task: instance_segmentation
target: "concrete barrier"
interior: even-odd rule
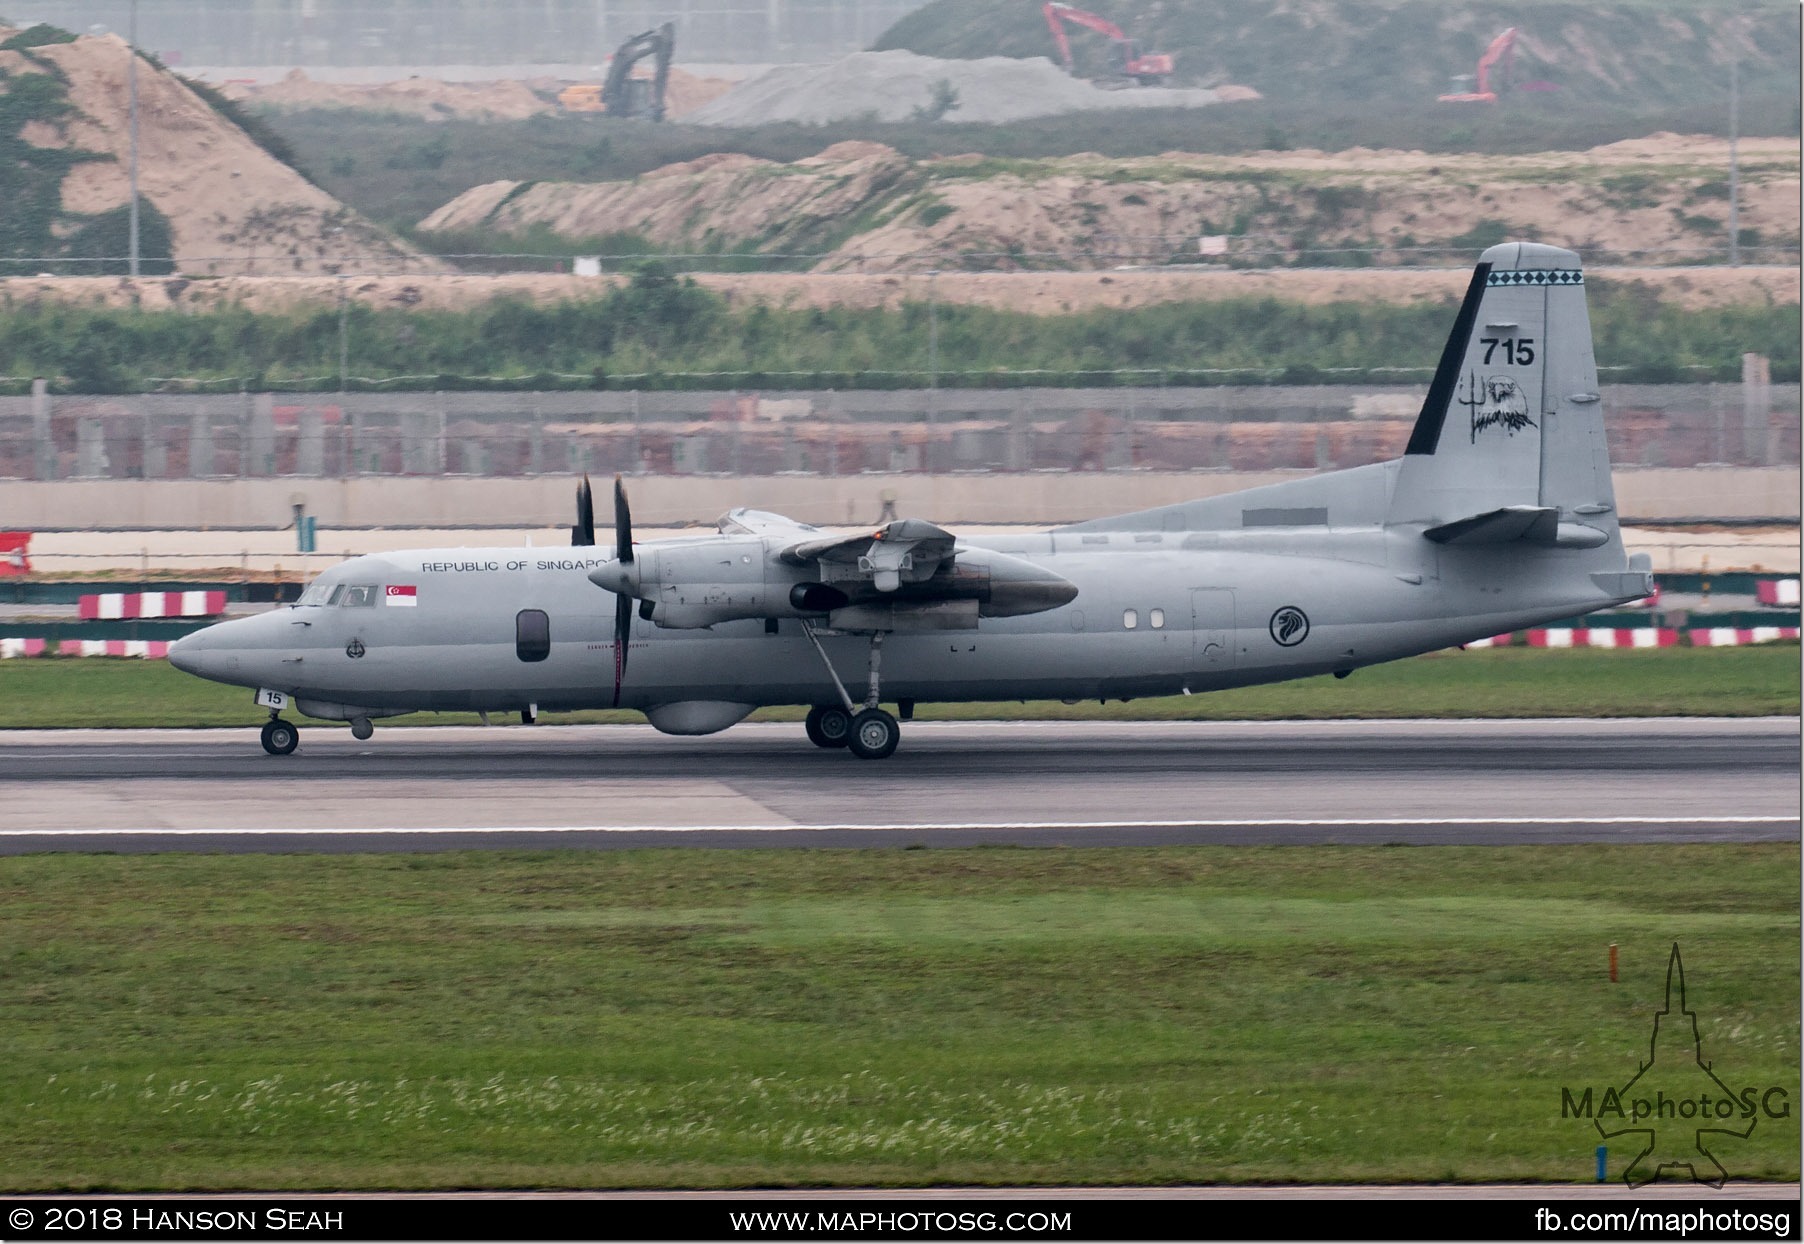
[[[0,528],[34,531],[279,530],[292,526],[297,504],[324,529],[547,527],[571,522],[576,480],[568,475],[524,478],[388,477],[182,481],[124,480],[8,481],[0,484]],[[890,502],[896,513],[956,524],[1059,524],[1224,493],[1309,475],[1304,471],[1224,472],[1057,472],[1014,474],[874,474],[851,476],[643,476],[627,480],[635,521],[653,527],[709,522],[737,505],[772,510],[805,522],[831,526],[876,522]],[[1619,510],[1625,518],[1649,522],[1720,519],[1798,521],[1800,468],[1621,468],[1614,473]]]

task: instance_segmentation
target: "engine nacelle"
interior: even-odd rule
[[[979,548],[961,548],[928,575],[893,583],[850,562],[786,564],[758,540],[734,539],[643,551],[632,563],[609,562],[587,576],[601,587],[642,601],[641,614],[662,628],[699,629],[734,620],[783,618],[824,618],[848,609],[877,609],[885,614],[943,607],[951,602],[974,602],[979,617],[1010,617],[1047,611],[1068,603],[1078,595],[1077,586],[1056,573],[1023,558]]]

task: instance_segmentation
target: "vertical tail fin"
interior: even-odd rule
[[[1579,257],[1564,249],[1532,243],[1510,243],[1486,249],[1474,272],[1403,458],[1387,518],[1392,524],[1423,523],[1429,538],[1448,543],[1501,543],[1518,540],[1545,545],[1596,547],[1616,537],[1616,520],[1597,378]]]

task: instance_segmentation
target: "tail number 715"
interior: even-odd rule
[[[1493,357],[1500,347],[1504,353],[1504,363],[1508,365],[1528,365],[1533,363],[1536,357],[1533,338],[1483,338],[1480,343],[1485,346],[1484,365],[1492,365]]]

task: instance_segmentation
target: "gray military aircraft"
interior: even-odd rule
[[[630,706],[667,734],[702,735],[730,727],[761,705],[810,705],[805,732],[815,744],[875,760],[895,751],[901,730],[885,699],[907,720],[918,702],[1138,697],[1190,693],[1352,670],[1640,598],[1653,590],[1646,559],[1627,559],[1618,530],[1579,256],[1544,244],[1492,246],[1477,265],[1401,459],[1054,529],[971,540],[916,518],[852,533],[829,533],[773,514],[734,509],[713,534],[635,544],[626,493],[615,480],[613,549],[595,547],[592,495],[583,481],[571,549],[493,548],[397,552],[353,558],[319,575],[293,607],[210,626],[172,645],[171,663],[203,678],[250,687],[270,713],[261,741],[272,755],[295,751],[299,731],[279,714],[289,705],[370,738],[373,720],[417,710],[518,711],[528,723],[540,712]]]

